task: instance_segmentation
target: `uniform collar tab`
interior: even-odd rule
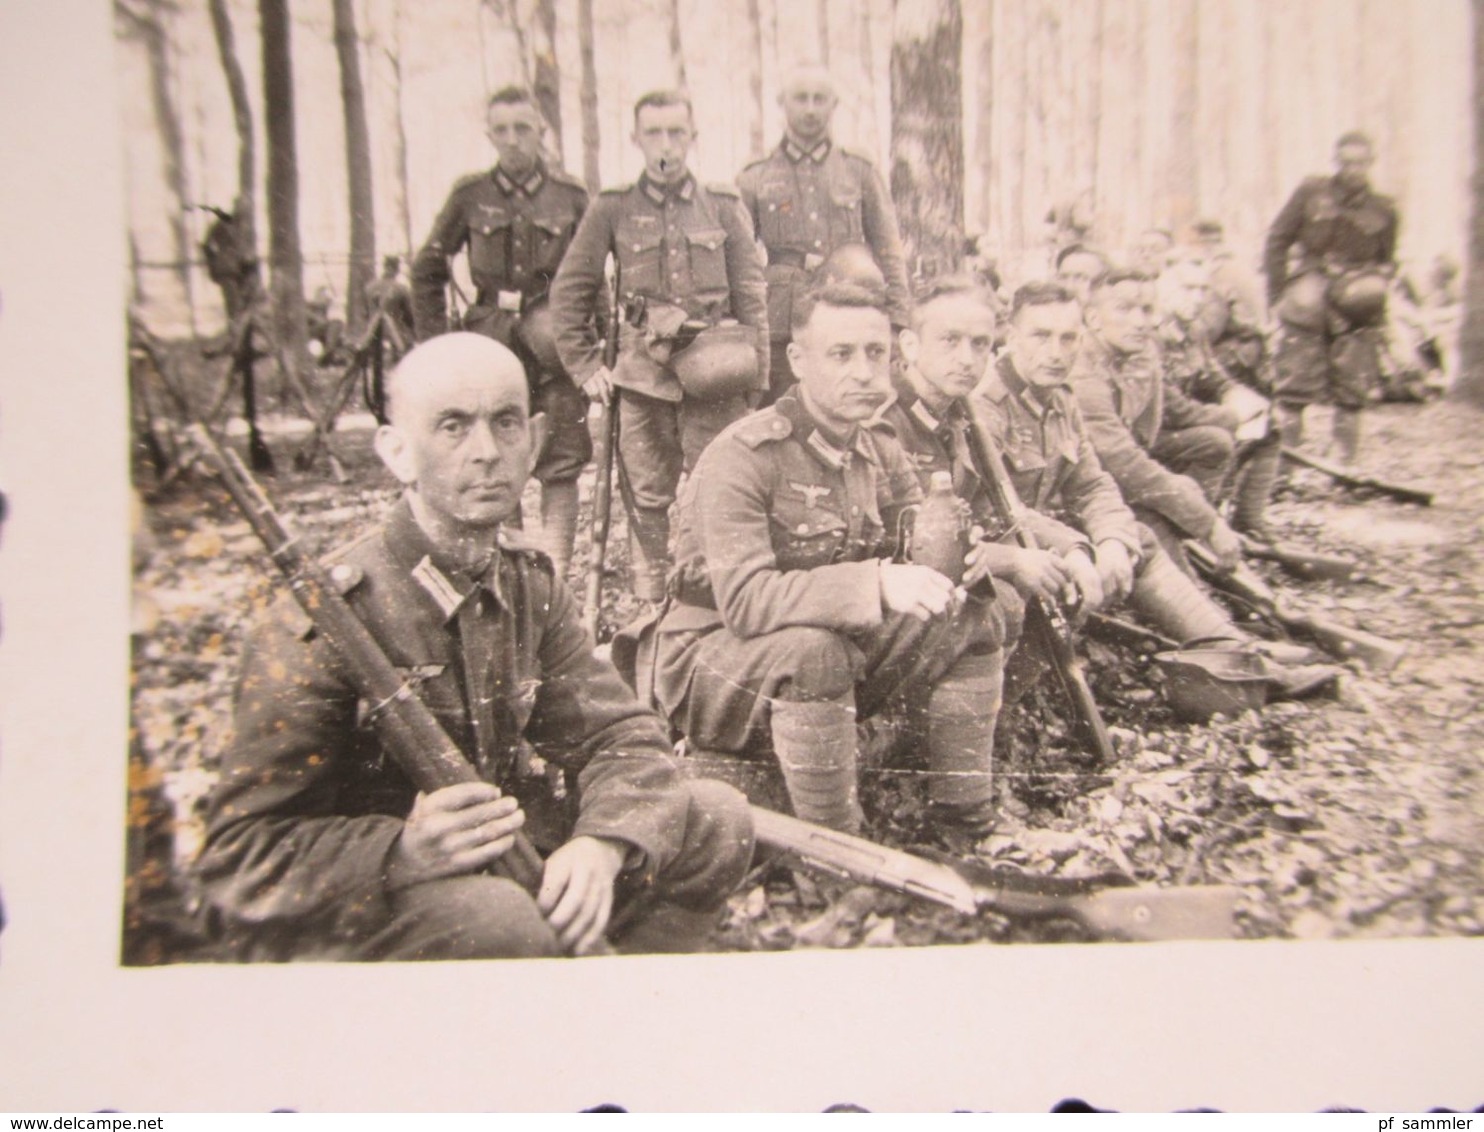
[[[501,167],[497,165],[494,172],[494,179],[498,187],[508,196],[514,195],[518,192],[530,198],[534,197],[544,185],[546,176],[543,166],[538,162],[527,177],[521,181],[516,181]]]
[[[785,155],[791,162],[798,163],[806,158],[816,164],[822,164],[832,149],[832,139],[826,138],[817,143],[813,147],[806,149],[802,146],[791,136],[786,134],[782,143],[781,147]]]
[[[641,176],[639,183],[642,192],[656,205],[662,205],[672,197],[687,202],[693,199],[695,192],[695,178],[688,171],[679,181],[667,184],[659,184],[648,177],[647,173]]]

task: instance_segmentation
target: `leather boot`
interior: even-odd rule
[[[1361,432],[1361,415],[1360,410],[1335,407],[1332,424],[1332,441],[1335,455],[1344,466],[1352,467],[1356,464]]]
[[[994,824],[992,765],[996,721],[1000,710],[1004,667],[1004,653],[1000,649],[988,654],[963,656],[930,694],[926,711],[927,738],[930,775],[929,796],[935,818],[979,838],[989,833]]]
[[[643,601],[658,602],[664,600],[666,583],[671,563],[668,550],[669,532],[669,519],[667,510],[636,508],[629,517],[632,584],[634,595]]]
[[[1157,549],[1143,565],[1138,574],[1130,602],[1135,611],[1164,635],[1180,642],[1201,638],[1244,638],[1248,635],[1238,629],[1224,610],[1213,601],[1195,580],[1184,574],[1162,549]]]
[[[565,579],[572,557],[578,519],[578,487],[575,481],[542,484],[541,491],[542,547],[555,563],[557,577]]]
[[[1282,461],[1280,440],[1276,435],[1262,440],[1238,469],[1232,516],[1232,527],[1261,542],[1271,545],[1276,542],[1276,537],[1266,521],[1266,507],[1280,474]]]
[[[855,704],[853,694],[833,700],[806,702],[775,700],[771,708],[771,738],[796,817],[852,834],[860,829],[862,814],[858,799],[858,765]]]

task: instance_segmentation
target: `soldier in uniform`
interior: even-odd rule
[[[1333,438],[1337,456],[1348,465],[1356,460],[1360,436],[1360,414],[1366,399],[1378,382],[1386,289],[1394,270],[1399,217],[1393,200],[1372,190],[1367,179],[1375,156],[1368,136],[1353,131],[1337,140],[1335,176],[1305,179],[1282,209],[1268,232],[1264,260],[1269,303],[1283,325],[1275,357],[1275,394],[1283,442],[1293,448],[1302,442],[1304,407],[1317,401],[1334,405]]]
[[[1166,381],[1153,336],[1155,328],[1154,280],[1135,269],[1115,269],[1095,283],[1085,318],[1087,330],[1071,375],[1071,385],[1099,460],[1141,522],[1151,528],[1178,562],[1182,559],[1181,541],[1190,537],[1207,543],[1226,567],[1240,560],[1241,542],[1213,506],[1234,461],[1235,414],[1216,405],[1200,404]]]
[[[336,554],[329,576],[482,778],[421,795],[379,744],[336,653],[287,594],[248,638],[236,707],[234,739],[209,806],[206,841],[197,869],[209,901],[225,922],[227,940],[243,958],[405,960],[542,956],[585,952],[607,933],[632,950],[693,950],[704,944],[726,897],[746,873],[752,845],[750,819],[742,797],[725,784],[683,780],[659,718],[638,703],[611,665],[594,657],[571,595],[545,555],[505,541],[501,527],[514,514],[532,462],[534,441],[524,366],[510,351],[480,335],[444,335],[411,351],[388,381],[388,422],[376,435],[377,452],[407,490],[383,525]],[[537,894],[487,872],[523,826],[547,857]]]
[[[971,406],[986,435],[1001,453],[1016,495],[1028,508],[1020,521],[1041,546],[1058,553],[1069,570],[1082,607],[1090,611],[1127,596],[1134,611],[1164,635],[1181,642],[1200,638],[1230,640],[1236,647],[1257,647],[1269,656],[1268,675],[1291,695],[1303,694],[1334,678],[1338,670],[1312,662],[1312,652],[1276,643],[1254,641],[1165,552],[1152,530],[1135,519],[1112,476],[1103,468],[1068,382],[1082,335],[1082,313],[1073,293],[1056,283],[1032,282],[1019,288],[1012,303],[1006,352],[971,397]]]
[[[591,399],[607,404],[617,387],[620,419],[619,454],[633,504],[629,520],[635,595],[648,602],[661,601],[669,568],[669,513],[682,471],[693,467],[702,450],[724,427],[745,414],[766,385],[768,357],[766,302],[762,266],[748,220],[734,185],[700,184],[687,167],[687,156],[696,136],[690,102],[681,92],[661,91],[643,95],[636,104],[634,142],[644,155],[645,170],[637,182],[604,190],[584,217],[552,288],[552,309],[562,362]],[[619,361],[611,372],[603,365],[593,314],[601,305],[605,259],[614,255],[624,308]]]
[[[923,706],[933,812],[949,828],[979,836],[994,823],[991,754],[1003,671],[1003,620],[994,601],[958,592],[948,577],[927,565],[892,562],[891,545],[903,509],[923,499],[916,470],[894,439],[866,425],[890,394],[891,329],[882,291],[850,283],[830,283],[794,298],[791,355],[797,387],[725,431],[704,454],[681,499],[674,601],[659,626],[654,694],[696,748],[750,754],[772,746],[797,816],[847,831],[859,827],[857,721],[908,695]]]
[[[809,285],[810,276],[841,245],[864,242],[886,280],[889,313],[895,327],[907,326],[910,306],[904,256],[889,193],[868,155],[834,144],[829,127],[838,100],[831,77],[822,67],[808,66],[792,72],[778,96],[786,121],[785,137],[769,155],[745,167],[737,181],[757,235],[767,252],[768,313],[772,347],[770,403],[794,381],[787,355],[792,298]]]
[[[396,255],[386,255],[383,260],[383,275],[366,285],[364,295],[368,308],[374,313],[383,313],[395,329],[394,333],[399,340],[393,343],[398,356],[412,345],[416,333],[411,289],[400,277],[401,259]]]
[[[1110,264],[1106,255],[1092,247],[1074,243],[1057,253],[1054,263],[1057,282],[1066,288],[1085,306],[1090,295],[1092,283],[1109,270]]]
[[[477,296],[463,317],[463,328],[492,337],[514,351],[524,364],[530,383],[533,411],[547,418],[547,440],[533,473],[541,485],[541,516],[545,547],[564,576],[572,555],[578,511],[577,479],[593,453],[586,425],[586,402],[560,364],[554,348],[546,302],[549,288],[589,200],[581,182],[548,165],[540,154],[545,124],[529,90],[506,86],[491,97],[487,111],[487,133],[499,156],[495,168],[466,176],[456,184],[411,267],[417,339],[421,341],[449,330],[445,289],[451,277],[450,260],[465,247]]]

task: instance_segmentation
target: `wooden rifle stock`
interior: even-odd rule
[[[207,455],[233,499],[289,583],[290,589],[317,629],[344,662],[361,696],[372,705],[370,715],[386,748],[418,790],[426,792],[481,779],[474,766],[442,728],[411,685],[388,660],[383,649],[338,590],[328,572],[305,550],[234,452],[222,449],[199,423],[188,431],[194,443]],[[515,881],[533,894],[539,889],[543,862],[526,835],[517,831],[513,848],[496,861],[492,871]]]
[[[1097,938],[1132,940],[1221,939],[1234,935],[1234,908],[1239,891],[1229,886],[1182,886],[1161,888],[1123,884],[1116,878],[1073,879],[1015,874],[968,862],[931,860],[754,806],[751,811],[758,843],[785,852],[808,867],[941,904],[967,916],[984,907],[1016,919],[1072,919]]]
[[[584,598],[584,624],[592,640],[597,642],[600,624],[603,578],[611,526],[614,465],[617,454],[619,427],[618,392],[611,390],[609,405],[592,401],[590,412],[606,414],[595,443],[594,458],[596,473],[592,506],[590,555]],[[617,262],[615,257],[607,304],[608,322],[602,360],[603,366],[611,372],[617,364],[622,315]]]
[[[1185,548],[1193,563],[1208,582],[1230,594],[1256,611],[1259,615],[1281,627],[1309,637],[1327,652],[1341,659],[1356,659],[1374,671],[1385,673],[1395,668],[1405,654],[1405,646],[1293,606],[1284,600],[1245,564],[1239,564],[1235,570],[1224,572],[1220,570],[1214,553],[1200,543],[1186,542]]]
[[[1079,744],[1106,766],[1116,760],[1116,752],[1087,679],[1084,663],[1072,643],[1070,628],[1061,610],[1052,603],[1033,600],[1027,602],[1026,632],[1037,640],[1049,658],[1073,711],[1074,728]],[[1020,521],[1024,504],[1016,497],[1006,469],[991,440],[982,434],[978,422],[973,422],[968,433],[971,454],[981,468],[996,515],[1013,533],[1022,548],[1035,549],[1035,538]]]
[[[1275,562],[1299,579],[1348,581],[1355,573],[1356,563],[1348,558],[1305,550],[1283,543],[1264,543],[1245,536],[1241,537],[1243,553],[1249,557]]]

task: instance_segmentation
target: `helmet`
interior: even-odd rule
[[[1367,326],[1378,322],[1385,310],[1389,282],[1384,274],[1366,269],[1360,269],[1343,274],[1331,283],[1328,290],[1329,300],[1335,310],[1355,326]]]
[[[556,346],[554,317],[548,304],[543,302],[522,314],[516,329],[517,337],[538,363],[544,372],[555,374],[565,374]]]
[[[736,323],[728,323],[702,330],[690,344],[672,355],[671,365],[686,395],[697,400],[716,400],[753,391],[757,388],[759,365],[757,350],[757,332],[753,327]]]
[[[1277,316],[1285,323],[1298,329],[1321,333],[1326,329],[1326,294],[1328,287],[1327,278],[1320,271],[1310,271],[1292,279],[1288,284],[1275,309]]]
[[[836,248],[819,267],[816,277],[821,283],[849,283],[872,288],[885,288],[886,282],[885,277],[869,247],[862,243],[847,243]]]
[[[1219,712],[1235,715],[1245,710],[1262,707],[1266,700],[1267,678],[1261,656],[1245,649],[1189,648],[1177,651],[1160,653],[1154,657],[1166,676],[1168,701],[1176,717],[1185,722],[1205,722]]]

